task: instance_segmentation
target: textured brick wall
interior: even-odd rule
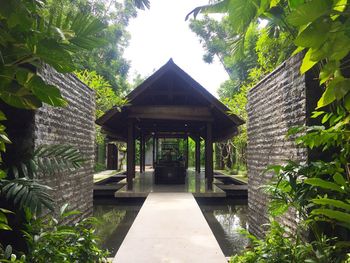
[[[65,108],[61,108],[45,106],[36,111],[35,118],[34,145],[37,146],[43,144],[69,144],[79,149],[86,159],[86,163],[79,169],[73,172],[67,171],[53,177],[45,177],[45,182],[49,185],[54,188],[54,196],[59,205],[69,203],[71,208],[81,211],[83,215],[76,217],[78,219],[92,214],[93,198],[93,171],[95,155],[94,148],[95,124],[94,126],[95,115],[95,99],[94,91],[87,87],[72,74],[61,74],[48,67],[40,73],[48,83],[53,84],[59,87],[64,98],[68,101],[69,105]]]
[[[280,164],[288,159],[292,159],[296,161],[307,161],[309,152],[305,149],[296,147],[292,140],[286,138],[286,134],[289,128],[294,126],[307,124],[308,120],[309,112],[316,100],[312,89],[314,84],[312,78],[308,75],[300,76],[299,71],[301,60],[301,54],[286,61],[249,91],[247,108],[248,112],[248,143],[247,156],[248,162],[249,228],[252,233],[261,237],[263,234],[263,224],[268,222],[267,211],[268,197],[258,188],[265,183],[271,178],[271,174],[262,174],[267,165],[272,164]],[[291,212],[286,216],[280,219],[284,224],[292,228],[295,223],[295,215]]]

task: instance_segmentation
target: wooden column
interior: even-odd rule
[[[135,176],[135,147],[134,128],[134,123],[132,119],[128,119],[127,142],[127,189],[132,191],[133,187],[133,179]]]
[[[153,168],[155,167],[156,155],[155,157],[156,149],[156,143],[155,136],[154,134],[152,138],[153,142],[152,155],[152,160]]]
[[[158,154],[159,156],[159,148],[158,150],[159,146],[159,139],[160,138],[156,137],[156,149],[155,153],[156,161],[156,163],[159,157]]]
[[[185,145],[186,149],[186,153],[185,164],[185,168],[188,169],[189,156],[188,141],[188,135],[186,138],[186,147]]]
[[[140,173],[143,173],[143,138],[144,140],[142,133],[140,136],[139,151],[139,165]]]
[[[117,170],[118,168],[118,149],[116,145],[114,144],[109,143],[108,145],[107,143],[107,169],[110,170]]]
[[[198,137],[197,139],[196,137],[195,144],[195,171],[198,173],[200,173],[200,137]]]
[[[145,172],[145,165],[146,157],[145,159],[146,151],[146,139],[145,135],[143,135],[142,144],[142,172]]]
[[[205,175],[207,182],[208,189],[212,189],[213,177],[213,152],[212,133],[212,125],[211,123],[207,123],[206,126],[206,130],[205,149]]]

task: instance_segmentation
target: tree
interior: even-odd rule
[[[94,71],[105,78],[110,84],[117,94],[121,96],[126,94],[130,89],[131,87],[127,80],[127,75],[130,67],[130,63],[122,57],[125,49],[129,43],[130,36],[126,29],[129,23],[130,19],[135,18],[137,14],[136,4],[138,6],[149,7],[149,1],[136,1],[124,0],[123,2],[114,0],[101,0],[95,1],[77,0],[80,12],[92,13],[102,21],[108,25],[105,31],[101,32],[100,35],[102,38],[106,39],[108,44],[96,49],[91,52],[81,52],[74,60],[76,67],[82,70],[86,69],[90,71]],[[66,0],[65,1],[64,5],[71,6],[70,1]],[[145,2],[145,6],[141,4]]]
[[[96,118],[101,117],[104,113],[113,108],[121,107],[127,103],[127,100],[117,96],[115,92],[112,88],[108,81],[105,80],[102,76],[98,75],[95,71],[90,72],[87,70],[82,71],[75,71],[76,76],[84,83],[91,88],[96,91],[96,114],[95,112]],[[101,132],[99,126],[96,126],[96,141],[99,145],[104,143],[104,136]]]

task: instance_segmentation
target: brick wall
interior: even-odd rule
[[[67,202],[72,209],[77,209],[83,213],[75,219],[79,219],[92,214],[93,198],[93,171],[95,155],[94,149],[95,123],[95,99],[94,91],[89,88],[81,82],[72,74],[60,74],[51,68],[47,67],[40,74],[49,84],[53,84],[59,87],[64,98],[68,101],[69,105],[63,108],[44,106],[36,111],[34,119],[34,143],[35,147],[42,144],[69,144],[79,149],[86,160],[85,164],[79,169],[73,172],[67,171],[52,177],[45,177],[43,181],[54,188],[54,198],[60,206]]]
[[[286,134],[289,128],[300,125],[304,125],[309,123],[308,117],[316,102],[319,91],[316,87],[315,81],[311,74],[299,75],[302,55],[297,55],[286,61],[249,91],[247,108],[248,114],[248,147],[247,151],[248,167],[248,188],[249,226],[249,230],[254,234],[261,237],[263,234],[263,224],[268,223],[267,209],[268,199],[259,187],[267,183],[271,177],[271,174],[262,174],[268,164],[281,164],[288,159],[292,159],[295,161],[307,161],[309,154],[307,150],[296,146],[292,140],[286,138]],[[280,219],[284,224],[292,228],[296,223],[296,217],[291,211],[287,215]]]

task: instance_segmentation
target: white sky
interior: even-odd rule
[[[131,35],[131,39],[129,47],[125,50],[125,58],[131,61],[131,69],[129,75],[131,81],[137,71],[142,76],[148,76],[163,65],[172,57],[174,62],[214,95],[217,96],[217,90],[221,83],[229,78],[221,64],[216,60],[211,64],[205,63],[202,59],[204,51],[197,36],[190,30],[188,21],[185,21],[185,16],[194,8],[200,5],[207,4],[209,0],[151,0],[151,9],[144,11],[139,10],[137,18],[133,19],[127,29]]]

